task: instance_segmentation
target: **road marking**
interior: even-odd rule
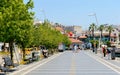
[[[29,74],[63,74],[64,73],[69,74],[69,72],[32,72]],[[91,74],[89,73],[94,74],[117,74],[114,72],[97,72],[93,71],[95,72],[78,72],[76,73],[78,74],[82,73],[83,74],[89,74],[87,73]],[[75,74],[76,72],[70,72]]]
[[[76,71],[75,73],[75,55],[73,55],[72,58],[71,68],[70,71],[70,75],[75,75]]]
[[[84,53],[86,54],[93,58],[97,61],[105,65],[106,66],[119,74],[120,74],[120,71],[117,70],[120,69],[120,67],[117,66],[111,63],[104,60],[97,56],[89,54],[90,53]]]
[[[57,69],[38,69],[34,71],[44,71],[42,70],[47,71],[53,71],[51,70],[58,71],[62,71],[62,70],[66,71],[70,70],[71,71],[75,69],[59,69],[55,68]],[[85,70],[90,71],[111,71],[111,69],[77,69],[77,71],[82,70],[83,71],[87,71]]]

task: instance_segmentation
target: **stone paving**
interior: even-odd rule
[[[90,50],[86,50],[86,54],[87,53],[96,57],[98,57],[104,60],[106,60],[102,62],[105,62],[106,61],[109,62],[110,64],[111,66],[111,64],[115,66],[113,67],[118,67],[116,68],[120,69],[120,58],[116,57],[116,59],[115,60],[111,60],[110,58],[110,60],[106,57],[108,56],[104,57],[103,56],[102,54],[99,50],[97,54],[94,53]],[[6,74],[12,75],[16,74],[17,75],[17,71],[19,74],[20,71],[21,73],[21,70],[25,71],[25,70],[33,67],[38,64],[40,64],[48,60],[49,59],[44,59],[30,64],[25,65],[21,65],[16,68],[12,68],[16,70],[16,71],[10,72],[9,72]],[[2,63],[2,60],[0,55],[0,63]],[[49,58],[56,56],[57,54],[54,55]],[[0,75],[4,75],[1,71]]]
[[[111,60],[111,57],[109,60],[107,54],[106,57],[103,57],[102,53],[100,51],[96,54],[94,53],[90,50],[88,50],[87,53],[90,53],[88,54],[93,55],[93,57],[97,58],[95,59],[100,58],[98,59],[103,61],[102,62],[107,64],[111,67],[115,68],[116,69],[120,72],[120,58],[119,57],[115,57],[115,60]]]

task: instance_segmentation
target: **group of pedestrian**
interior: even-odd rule
[[[110,59],[111,53],[110,47],[109,49],[106,45],[103,45],[102,48],[103,57],[106,57],[107,55],[108,59]]]
[[[79,45],[73,45],[73,52],[77,53],[80,49]]]

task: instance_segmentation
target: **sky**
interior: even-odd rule
[[[99,25],[104,24],[109,24],[120,25],[120,0],[33,0],[34,2],[34,6],[33,10],[35,13],[35,18],[41,20],[47,19],[51,22],[55,23],[59,23],[65,26],[72,26],[74,25],[83,27],[81,28],[87,30],[89,26],[89,25],[93,23],[94,23],[99,26]],[[94,15],[93,16],[89,16],[90,14],[94,14],[95,12],[97,19],[98,23],[96,21],[96,19]]]

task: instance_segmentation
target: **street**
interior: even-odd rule
[[[106,65],[101,63],[102,62],[99,62],[87,54],[86,55],[85,51],[81,51],[77,53],[75,53],[71,51],[65,51],[64,53],[48,62],[42,65],[34,66],[37,68],[33,69],[32,69],[22,74],[27,75],[119,75],[119,73],[118,73],[111,68],[107,67]]]

